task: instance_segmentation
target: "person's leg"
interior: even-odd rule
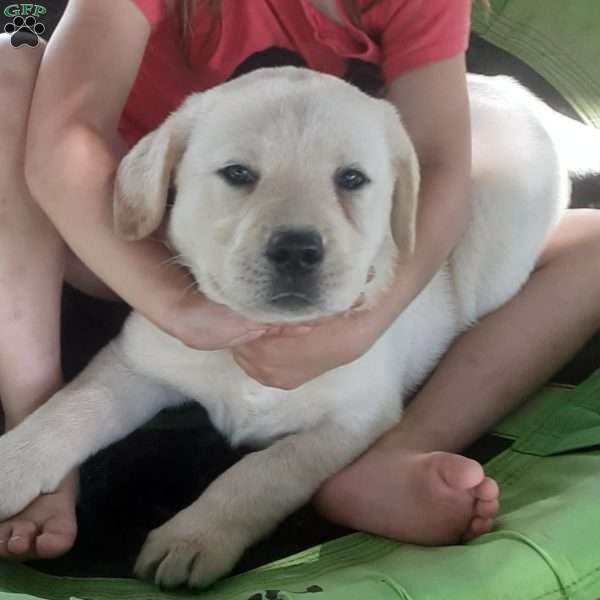
[[[29,195],[24,177],[24,154],[28,109],[43,49],[43,43],[36,48],[12,48],[8,35],[0,35],[0,154],[0,287],[2,291],[0,304],[0,393],[6,429],[14,427],[62,386],[60,346],[60,303],[66,252],[64,244],[54,228]],[[21,558],[56,556],[68,550],[74,541],[76,532],[75,507],[78,488],[77,473],[72,473],[55,493],[41,496],[18,515],[0,525],[0,555]],[[73,259],[68,262],[76,279],[85,280],[85,273]],[[97,285],[96,290],[102,293],[102,287]]]
[[[498,506],[496,484],[485,477],[482,469],[476,462],[453,453],[461,451],[552,376],[600,327],[600,210],[568,211],[549,241],[529,281],[511,301],[486,317],[476,326],[457,339],[408,408],[402,421],[358,460],[326,483],[315,498],[316,505],[325,516],[344,525],[412,543],[433,544],[451,543],[489,531]]]

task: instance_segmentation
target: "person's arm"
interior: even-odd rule
[[[450,59],[428,65],[397,78],[390,86],[388,98],[398,109],[418,155],[421,174],[415,255],[399,267],[399,276],[390,294],[395,317],[415,297],[441,267],[465,230],[469,216],[469,208],[467,195],[471,166],[471,136],[464,54]]]
[[[222,307],[209,302],[200,295],[190,293],[188,275],[174,264],[167,264],[170,254],[160,241],[149,239],[138,242],[121,241],[112,232],[112,200],[114,175],[122,154],[122,148],[117,133],[119,119],[141,62],[150,33],[150,27],[145,17],[131,0],[71,0],[63,17],[46,50],[35,89],[30,119],[26,161],[27,180],[33,195],[74,252],[121,297],[164,330],[197,347],[209,349],[231,345],[241,339],[252,339],[264,332],[264,327],[249,323]]]
[[[288,339],[284,335],[266,337],[235,349],[234,356],[239,365],[251,376],[264,384],[287,389],[297,387],[327,371],[352,361],[364,354],[439,270],[465,229],[468,217],[467,189],[471,167],[469,106],[466,85],[464,55],[419,68],[397,78],[391,83],[388,99],[396,105],[417,152],[421,170],[421,177],[415,254],[398,265],[395,282],[372,309],[329,320],[317,327],[307,337]]]
[[[442,266],[465,230],[470,213],[467,195],[471,168],[471,136],[469,103],[466,83],[465,58],[462,54],[453,58],[427,65],[396,78],[389,87],[387,99],[396,106],[417,153],[421,176],[417,222],[415,253],[398,265],[396,277],[393,284],[375,308],[365,315],[365,327],[373,333],[364,340],[373,343],[420,292]],[[367,350],[358,338],[354,347],[358,356]]]

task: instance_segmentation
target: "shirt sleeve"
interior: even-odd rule
[[[382,53],[382,73],[387,83],[405,72],[427,64],[456,56],[465,52],[468,46],[470,25],[471,0],[390,0],[381,3],[379,35]]]
[[[146,17],[148,20],[153,30],[154,30],[156,26],[164,17],[164,5],[163,0],[131,0]]]

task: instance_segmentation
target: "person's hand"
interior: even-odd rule
[[[169,308],[167,321],[162,321],[161,326],[165,331],[193,349],[209,351],[235,347],[253,342],[266,335],[274,335],[280,332],[282,328],[264,323],[255,322],[247,319],[225,306],[214,302],[202,295],[197,293],[184,295],[175,305]],[[306,335],[312,330],[312,326],[300,325],[285,327],[285,335],[289,338]]]
[[[296,388],[330,370],[354,361],[368,351],[382,333],[381,319],[371,310],[354,310],[340,316],[325,319],[304,330],[300,327],[286,327],[272,328],[269,332],[255,340],[239,345],[232,349],[234,360],[249,376],[266,386],[288,390]]]
[[[169,311],[167,327],[162,326],[172,335],[191,348],[198,350],[216,350],[233,347],[240,344],[249,343],[265,335],[269,329],[266,324],[254,322],[246,319],[225,306],[214,302],[199,294],[187,294],[173,307]]]

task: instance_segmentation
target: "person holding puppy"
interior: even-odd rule
[[[262,384],[289,390],[364,354],[441,267],[469,221],[467,194],[470,166],[470,131],[464,55],[468,41],[469,1],[411,0],[254,0],[188,1],[148,0],[72,0],[47,48],[13,48],[6,35],[1,38],[0,141],[5,159],[0,169],[3,214],[0,244],[3,296],[0,302],[0,391],[8,429],[14,426],[62,386],[58,329],[62,278],[90,294],[127,301],[163,330],[190,346],[204,351],[230,347],[239,367]],[[112,193],[115,170],[126,149],[155,127],[190,93],[207,89],[256,64],[279,64],[281,57],[342,78],[356,61],[377,67],[386,83],[386,97],[397,107],[419,155],[422,180],[415,252],[411,260],[398,265],[396,282],[376,307],[312,324],[282,327],[252,322],[189,291],[189,276],[172,262],[166,248],[154,238],[132,243],[119,240],[112,231]],[[568,214],[550,240],[530,281],[513,300],[460,337],[413,400],[402,421],[364,455],[325,484],[314,500],[324,515],[346,525],[413,543],[445,544],[489,532],[498,508],[498,488],[478,463],[456,454],[563,363],[600,323],[600,283],[594,284],[600,261],[600,221],[594,214]],[[0,555],[19,559],[57,556],[71,548],[76,532],[77,475],[73,473],[54,494],[41,495],[20,514],[0,525]],[[574,309],[564,313],[559,299],[585,282],[589,296],[569,298]]]

